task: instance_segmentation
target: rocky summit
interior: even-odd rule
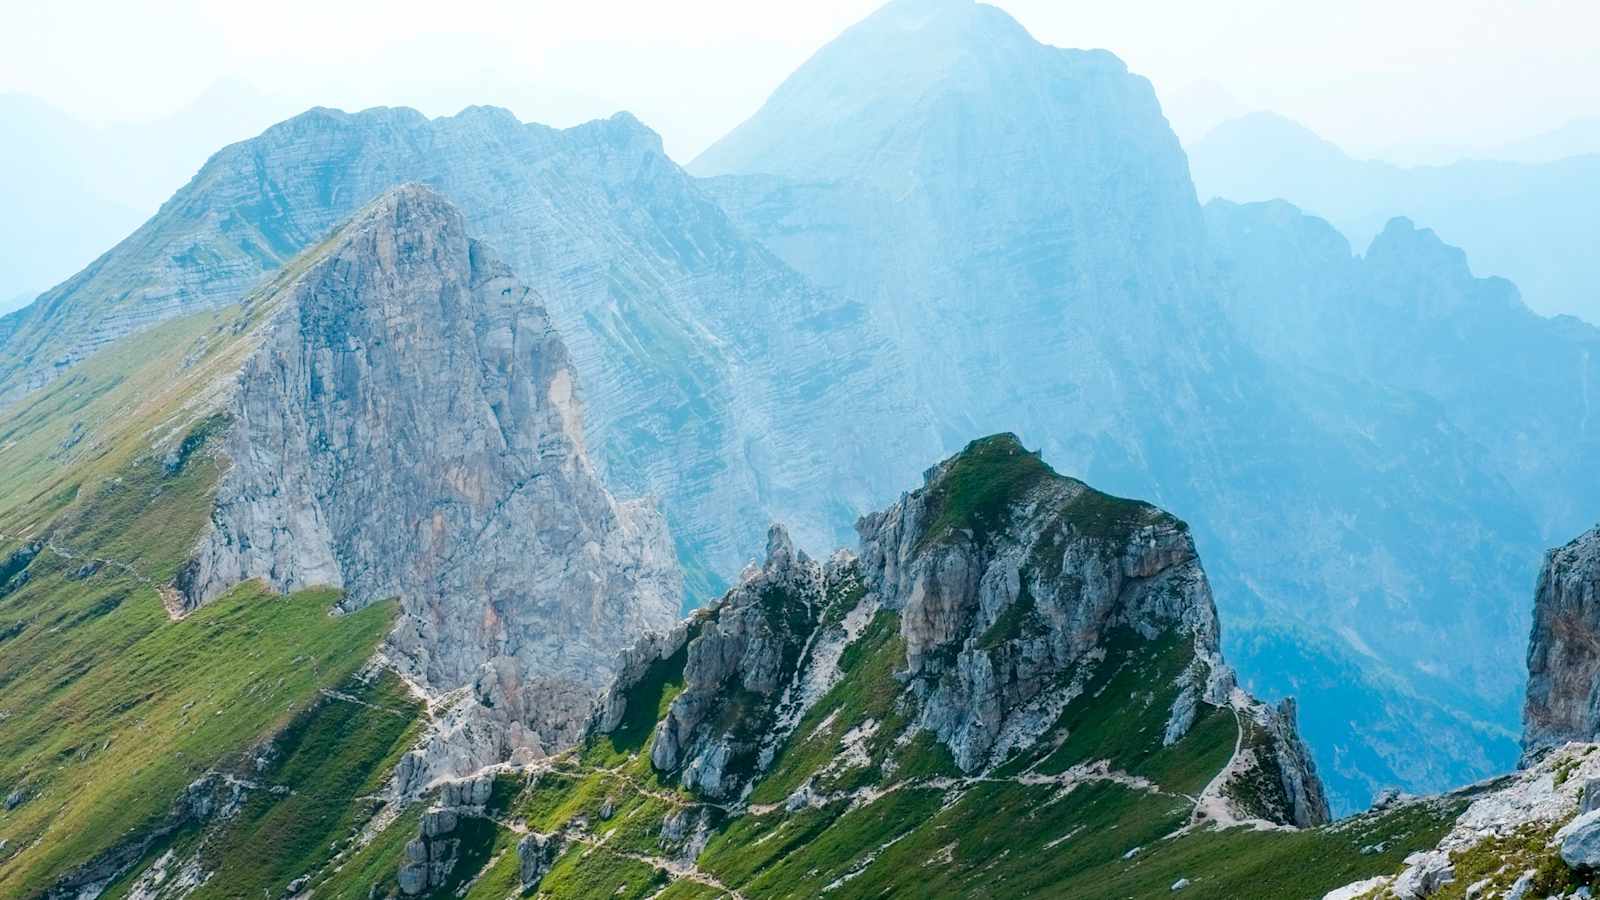
[[[860,556],[841,551],[822,564],[807,558],[777,526],[769,537],[766,561],[720,602],[668,639],[645,645],[658,663],[684,649],[683,686],[655,729],[649,758],[654,769],[718,800],[744,798],[758,783],[769,796],[777,783],[790,786],[785,803],[826,803],[838,779],[863,766],[886,779],[906,765],[931,763],[952,779],[978,777],[1007,768],[1029,772],[1062,768],[1087,691],[1107,690],[1106,676],[1138,670],[1146,693],[1129,698],[1139,725],[1126,761],[1135,767],[1181,743],[1200,722],[1234,719],[1248,737],[1196,806],[1196,817],[1259,818],[1301,826],[1327,821],[1327,800],[1293,722],[1293,706],[1267,709],[1236,688],[1233,672],[1221,660],[1215,609],[1186,524],[1152,507],[1111,497],[1053,472],[1009,434],[978,441],[928,473],[925,486],[860,522]],[[878,697],[864,710],[825,702],[825,697],[890,687],[858,684],[854,667],[883,654],[898,697]],[[606,735],[620,725],[640,670],[634,662],[612,688],[595,732]],[[1235,792],[1248,777],[1262,793]]]

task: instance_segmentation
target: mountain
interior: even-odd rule
[[[1582,154],[1542,161],[1466,160],[1442,166],[1400,167],[1377,161],[1358,160],[1294,122],[1265,112],[1228,121],[1188,148],[1191,169],[1201,196],[1247,202],[1283,199],[1330,221],[1358,246],[1365,246],[1396,216],[1407,216],[1438,232],[1442,239],[1465,250],[1479,273],[1498,275],[1515,281],[1532,307],[1544,313],[1567,313],[1600,323],[1600,268],[1587,238],[1600,224],[1600,147],[1591,147]]]
[[[783,517],[809,545],[827,546],[861,512],[938,455],[927,417],[903,386],[898,359],[862,306],[819,290],[748,238],[663,154],[659,138],[627,114],[562,131],[521,123],[504,110],[472,108],[453,118],[429,120],[412,110],[377,109],[354,115],[315,109],[217,153],[191,182],[133,235],[27,310],[1,321],[0,397],[12,403],[116,338],[177,315],[232,302],[371,198],[397,183],[420,180],[434,187],[462,208],[470,232],[496,247],[544,299],[586,385],[587,433],[598,464],[618,490],[660,496],[697,596],[739,570],[770,520]]]
[[[404,617],[388,651],[405,675],[440,692],[470,686],[510,733],[503,743],[481,750],[483,766],[515,752],[571,744],[570,729],[604,679],[619,638],[673,622],[682,590],[665,522],[646,504],[617,504],[601,485],[586,455],[572,362],[542,305],[484,246],[468,238],[462,215],[426,187],[401,186],[375,199],[328,242],[247,302],[244,314],[260,319],[264,331],[222,412],[229,425],[217,448],[230,462],[218,483],[210,521],[173,585],[180,614],[208,602],[243,582],[258,581],[283,594],[322,585],[342,590],[344,611],[398,596]]]
[[[466,232],[462,215],[428,188],[407,185],[385,193],[243,302],[179,318],[112,347],[6,416],[0,635],[4,815],[0,894],[94,895],[193,822],[261,790],[249,769],[303,792],[313,820],[297,838],[326,844],[372,796],[401,800],[440,778],[569,746],[629,636],[675,622],[682,589],[664,522],[649,505],[613,501],[586,456],[570,358],[538,300]]]
[[[1433,845],[1467,803],[1463,798],[1408,799],[1333,826],[1294,724],[1294,704],[1267,707],[1237,687],[1219,652],[1217,614],[1186,524],[1151,505],[1109,496],[1056,473],[1007,434],[976,441],[928,472],[924,485],[862,521],[860,551],[813,561],[775,526],[766,553],[721,600],[622,653],[619,679],[597,702],[580,746],[542,762],[441,780],[401,810],[344,812],[334,842],[265,841],[254,853],[228,854],[304,809],[301,789],[275,793],[262,787],[285,772],[305,778],[309,740],[294,740],[334,714],[318,706],[275,741],[264,770],[232,793],[192,787],[168,839],[107,887],[153,898],[226,894],[244,887],[320,897],[560,897],[1161,896],[1178,887],[1199,897],[1302,896],[1397,869],[1410,851]]]
[[[1240,205],[1218,200],[1205,206],[1210,235],[1229,287],[1222,295],[1231,318],[1255,346],[1287,363],[1351,376],[1424,396],[1440,406],[1522,498],[1529,498],[1542,543],[1580,529],[1600,505],[1600,491],[1585,474],[1600,448],[1600,437],[1590,425],[1589,386],[1600,381],[1600,329],[1570,317],[1543,318],[1523,305],[1517,287],[1502,279],[1474,277],[1464,252],[1403,217],[1391,221],[1360,258],[1331,224],[1281,201]],[[1531,583],[1534,554],[1520,567]]]
[[[87,359],[172,318],[233,303],[385,188],[414,179],[431,185],[462,208],[466,230],[498,249],[542,299],[585,387],[584,441],[603,480],[622,494],[659,496],[693,597],[704,596],[738,570],[773,518],[790,522],[800,547],[824,548],[925,464],[977,434],[1014,430],[1070,471],[1119,494],[1149,497],[1193,520],[1229,623],[1227,649],[1249,687],[1270,698],[1298,695],[1334,808],[1353,811],[1389,784],[1436,791],[1501,769],[1515,759],[1522,654],[1502,639],[1527,627],[1518,597],[1549,532],[1582,506],[1582,491],[1561,486],[1586,456],[1580,403],[1586,352],[1576,323],[1525,329],[1549,376],[1506,382],[1554,394],[1525,408],[1462,361],[1506,346],[1498,324],[1458,331],[1469,344],[1451,362],[1403,379],[1303,362],[1270,346],[1248,314],[1270,307],[1281,285],[1251,266],[1267,263],[1218,239],[1150,86],[1110,54],[1043,47],[998,9],[954,0],[901,0],[846,33],[800,69],[756,116],[696,161],[697,180],[666,159],[654,134],[627,115],[558,132],[486,107],[431,121],[410,110],[312,111],[220,152],[138,232],[28,309],[0,320],[0,395],[13,405],[72,378]],[[1365,264],[1382,302],[1438,316],[1447,300],[1469,319],[1498,288],[1456,278],[1452,254],[1399,233]],[[218,571],[242,571],[237,553]],[[1494,427],[1510,414],[1518,432]]]
[[[1069,472],[1119,494],[1149,497],[1194,522],[1229,626],[1227,650],[1248,684],[1265,695],[1303,697],[1307,732],[1337,810],[1357,810],[1388,784],[1438,791],[1511,765],[1521,693],[1520,651],[1502,640],[1527,622],[1504,598],[1519,595],[1543,544],[1530,504],[1433,399],[1384,383],[1292,363],[1235,320],[1239,310],[1177,144],[1148,85],[1108,53],[1047,48],[993,7],[965,2],[893,2],[816,54],[751,118],[689,167],[747,230],[812,280],[881,312],[950,450],[972,432],[1014,430]]]

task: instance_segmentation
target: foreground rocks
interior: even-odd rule
[[[1227,709],[1247,735],[1202,802],[1212,820],[1312,825],[1328,820],[1328,805],[1308,752],[1295,731],[1293,704],[1269,708],[1239,690],[1219,651],[1216,609],[1186,524],[1152,506],[1108,496],[1053,472],[1009,434],[980,440],[927,473],[924,486],[860,522],[861,556],[841,552],[822,563],[799,551],[781,527],[770,532],[765,563],[747,570],[737,588],[669,634],[648,638],[623,657],[623,674],[599,703],[593,725],[597,735],[617,732],[630,700],[674,656],[682,653],[682,688],[655,727],[649,761],[655,770],[712,801],[739,802],[769,769],[801,719],[831,690],[890,690],[858,682],[870,653],[888,657],[870,666],[892,672],[892,710],[855,719],[827,719],[842,744],[838,754],[785,801],[791,809],[826,802],[827,786],[839,772],[866,766],[890,780],[908,749],[929,741],[949,754],[951,776],[975,776],[1040,747],[1121,634],[1134,654],[1171,653],[1169,683],[1147,686],[1164,701],[1158,747],[1181,742],[1203,710]],[[1092,759],[1084,777],[1123,778]]]

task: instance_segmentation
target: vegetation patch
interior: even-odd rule
[[[1466,897],[1468,887],[1481,884],[1476,896],[1501,896],[1526,872],[1534,872],[1533,879],[1525,897],[1564,896],[1580,887],[1600,888],[1600,878],[1593,873],[1581,874],[1566,865],[1552,841],[1560,824],[1539,825],[1528,823],[1508,835],[1487,837],[1472,846],[1452,853],[1451,862],[1455,870],[1455,880],[1434,894],[1442,900],[1459,900]]]
[[[267,788],[251,792],[241,811],[205,843],[202,855],[207,868],[217,874],[192,897],[282,894],[291,880],[324,867],[380,806],[368,797],[378,791],[401,755],[414,743],[422,720],[422,708],[396,675],[386,672],[370,681],[355,680],[336,693],[325,694],[314,706],[299,715],[255,758],[271,760],[264,769],[247,759],[238,774]]]
[[[618,765],[645,749],[657,722],[664,717],[672,701],[684,689],[684,668],[686,663],[688,643],[699,633],[696,626],[682,645],[670,658],[653,661],[636,685],[628,692],[623,718],[617,729],[608,734],[596,735],[589,738],[584,749],[583,758],[592,765]]]
[[[927,500],[934,514],[919,544],[918,551],[959,531],[969,531],[980,545],[1005,527],[1007,516],[1014,503],[1040,482],[1056,475],[1036,453],[1027,451],[1013,434],[1004,434],[973,441],[948,463],[944,472],[927,489]]]

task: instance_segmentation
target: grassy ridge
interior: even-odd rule
[[[660,897],[725,897],[736,889],[744,898],[1027,897],[1165,897],[1180,877],[1192,883],[1185,896],[1224,898],[1247,896],[1315,897],[1349,881],[1392,870],[1408,852],[1435,843],[1466,801],[1412,804],[1322,828],[1295,832],[1205,828],[1187,831],[1195,794],[1227,763],[1239,731],[1231,710],[1206,707],[1186,736],[1169,748],[1160,743],[1178,676],[1193,658],[1187,644],[1176,637],[1149,641],[1124,628],[1104,637],[1105,654],[1041,745],[990,776],[964,781],[946,764],[918,765],[918,755],[933,751],[916,738],[882,748],[899,765],[886,770],[871,747],[870,763],[823,780],[823,790],[888,789],[789,810],[779,805],[710,818],[711,842],[694,859],[697,875],[672,880]],[[519,809],[527,827],[544,832],[578,828],[589,842],[571,842],[538,893],[548,898],[652,894],[674,876],[644,859],[671,856],[677,848],[661,841],[662,826],[673,813],[693,806],[689,795],[651,796],[673,790],[648,768],[648,738],[629,760],[608,744],[606,753],[574,758],[530,782]],[[894,673],[905,664],[895,614],[882,612],[840,659],[844,677],[803,719],[751,796],[753,802],[772,805],[836,758],[842,733],[870,718],[885,724],[880,735],[901,732],[905,713]],[[1059,785],[1043,778],[1098,759],[1156,782],[1153,790],[1101,779]],[[660,696],[673,673],[646,680],[648,697]]]
[[[124,847],[163,822],[184,787],[211,770],[232,768],[246,750],[310,709],[322,690],[348,682],[388,629],[395,607],[385,603],[340,619],[328,615],[338,592],[318,589],[280,598],[253,584],[243,585],[181,621],[170,621],[161,594],[183,564],[207,520],[220,468],[211,447],[227,426],[217,414],[214,389],[225,384],[250,344],[240,329],[247,316],[236,309],[182,318],[116,343],[0,418],[0,560],[8,561],[0,597],[0,793],[17,801],[0,815],[0,896],[31,896],[112,848]]]

